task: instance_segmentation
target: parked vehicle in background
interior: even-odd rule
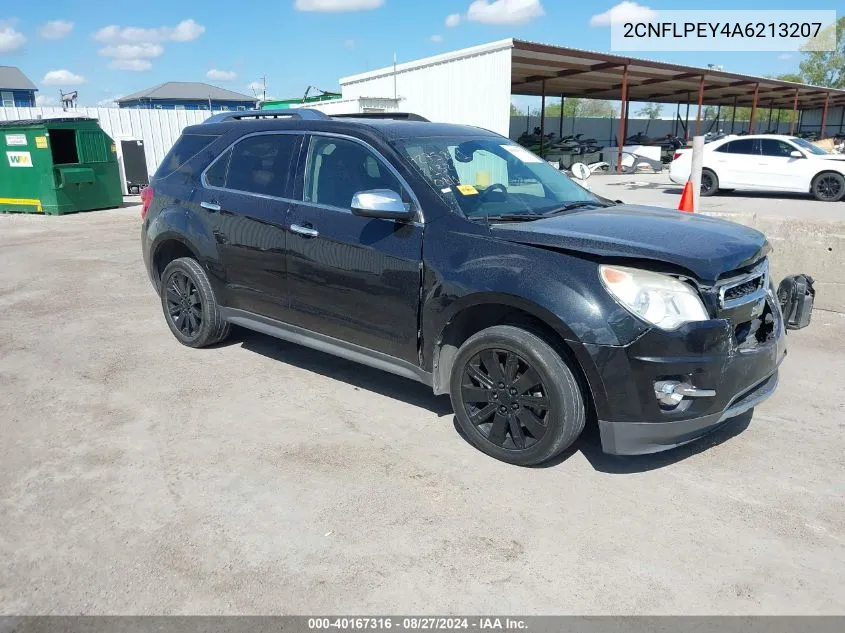
[[[827,152],[811,142],[799,137],[780,135],[748,135],[744,136],[730,136],[705,144],[701,185],[701,196],[715,195],[719,190],[738,190],[807,193],[822,201],[839,201],[845,197],[845,155]],[[677,184],[687,183],[691,169],[691,149],[680,149],[674,155],[669,171],[670,179]]]
[[[141,239],[144,262],[173,336],[185,346],[202,347],[225,340],[233,323],[429,384],[436,394],[450,394],[458,424],[471,443],[493,457],[519,465],[537,464],[557,456],[575,441],[592,414],[597,418],[604,451],[618,454],[649,453],[693,441],[773,394],[785,350],[785,328],[768,269],[769,243],[757,230],[712,218],[613,202],[594,195],[531,152],[502,136],[474,127],[376,117],[334,118],[303,108],[284,115],[271,111],[224,114],[187,128],[144,191]],[[798,325],[810,322],[806,292],[784,293],[803,299]],[[434,428],[418,429],[430,443]]]

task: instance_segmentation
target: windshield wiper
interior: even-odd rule
[[[545,214],[539,214],[527,213],[525,214],[506,214],[483,216],[477,216],[480,218],[485,218],[489,221],[533,221],[545,217]]]
[[[577,201],[569,203],[557,208],[543,213],[542,216],[547,217],[579,208],[588,207],[594,207],[605,208],[611,205],[605,204],[598,201]]]

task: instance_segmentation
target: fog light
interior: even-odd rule
[[[672,408],[676,407],[682,402],[685,397],[713,397],[717,394],[715,390],[707,389],[699,389],[688,383],[675,380],[664,380],[654,382],[655,396],[661,405]]]

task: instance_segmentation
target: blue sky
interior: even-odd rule
[[[395,51],[400,62],[509,37],[602,51],[610,50],[610,28],[589,26],[591,18],[619,4],[619,0],[305,0],[279,0],[263,2],[144,0],[115,0],[74,2],[44,1],[4,3],[0,8],[0,64],[19,66],[38,86],[45,105],[58,97],[58,88],[79,90],[81,104],[92,105],[169,80],[204,81],[251,95],[249,84],[267,75],[269,96],[288,98],[302,95],[309,84],[333,91],[340,77],[391,64]],[[797,70],[800,54],[715,52],[711,53],[643,53],[638,56],[700,66],[713,62],[731,71],[758,74],[775,74]],[[707,9],[796,8],[795,3],[782,0],[748,0],[741,6],[736,1],[709,0]],[[658,10],[679,8],[676,1],[641,0],[640,5]],[[831,0],[820,0],[813,8],[835,9]]]

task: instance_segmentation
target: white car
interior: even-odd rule
[[[704,147],[703,168],[701,180],[701,196],[710,196],[721,190],[737,189],[776,192],[811,193],[816,199],[824,201],[837,201],[845,198],[845,155],[830,153],[801,138],[782,135],[750,135],[746,136],[730,136],[708,143]],[[669,172],[671,182],[684,185],[690,177],[692,149],[680,149],[674,155]]]

